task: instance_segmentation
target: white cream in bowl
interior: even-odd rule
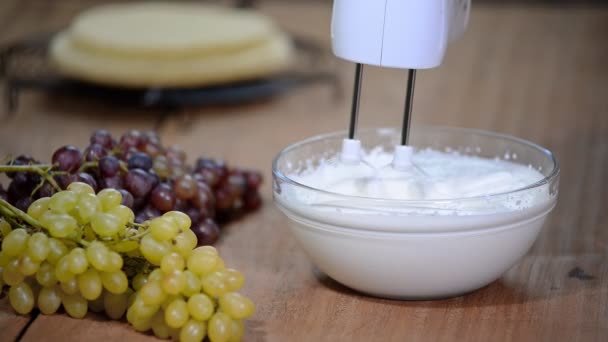
[[[431,132],[428,137],[447,136],[451,146],[441,146],[441,139],[427,142],[420,138],[421,147],[413,155],[414,167],[406,172],[393,170],[390,166],[392,155],[390,150],[397,133],[391,130],[372,130],[365,133],[371,136],[362,164],[352,165],[334,162],[340,135],[314,138],[288,148],[275,159],[275,202],[290,219],[290,227],[303,248],[316,266],[335,280],[349,287],[376,296],[407,299],[421,299],[453,296],[474,290],[497,279],[528,251],[538,235],[547,215],[555,205],[557,194],[557,164],[551,154],[536,145],[514,138],[466,129],[424,128]],[[472,142],[484,142],[486,147],[473,146]]]

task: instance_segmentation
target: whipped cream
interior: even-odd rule
[[[350,196],[405,200],[431,200],[464,198],[482,196],[513,191],[535,183],[543,179],[543,175],[533,167],[499,159],[488,159],[460,154],[456,152],[443,152],[427,149],[415,152],[412,157],[412,166],[404,170],[397,170],[391,166],[393,154],[379,149],[375,149],[368,153],[365,153],[360,163],[344,163],[334,159],[322,162],[315,167],[311,167],[298,174],[292,174],[288,176],[301,184],[327,191]]]

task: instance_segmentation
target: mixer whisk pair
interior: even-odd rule
[[[416,77],[416,69],[408,69],[408,77],[406,89],[404,110],[400,144],[395,147],[394,158],[391,166],[397,170],[406,170],[412,167],[412,160],[413,149],[409,144],[411,119],[412,115],[414,89]],[[354,87],[349,127],[348,138],[343,140],[342,150],[340,158],[342,162],[349,163],[358,163],[361,159],[361,141],[355,138],[360,104],[361,88],[363,77],[363,64],[357,63],[356,65]]]

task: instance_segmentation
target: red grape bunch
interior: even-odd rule
[[[164,147],[156,133],[131,130],[115,140],[107,130],[96,130],[90,138],[90,144],[83,151],[72,145],[63,146],[54,152],[49,165],[41,164],[30,156],[22,155],[13,159],[6,165],[0,165],[0,171],[5,170],[8,177],[12,179],[6,191],[0,186],[0,196],[19,209],[25,210],[38,198],[49,197],[60,190],[66,189],[71,183],[80,182],[88,184],[97,192],[109,188],[118,190],[122,195],[122,204],[135,212],[135,222],[140,223],[162,215],[170,211],[180,211],[186,213],[192,221],[192,230],[197,236],[199,245],[211,245],[218,239],[220,232],[218,225],[235,219],[246,213],[258,209],[261,205],[261,198],[258,190],[262,180],[261,173],[254,171],[228,167],[224,161],[210,158],[199,158],[193,166],[186,164],[187,157],[184,151],[176,146]]]

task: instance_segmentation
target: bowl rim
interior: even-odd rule
[[[310,143],[332,138],[347,137],[347,130],[342,130],[316,135],[306,139],[298,141],[289,145],[283,149],[273,158],[272,165],[272,170],[273,176],[282,181],[291,185],[322,194],[330,195],[338,198],[363,200],[378,203],[382,203],[401,204],[410,206],[419,203],[450,203],[456,201],[472,201],[482,199],[486,200],[506,196],[540,187],[549,183],[559,175],[560,171],[560,165],[556,157],[550,150],[528,140],[503,133],[474,128],[468,128],[452,126],[434,125],[417,125],[417,129],[439,131],[446,131],[472,134],[477,135],[494,138],[499,138],[524,145],[528,146],[549,157],[554,165],[550,173],[540,180],[531,184],[509,191],[477,196],[433,199],[418,199],[414,200],[398,199],[387,199],[363,196],[346,195],[309,186],[296,181],[286,175],[282,172],[278,170],[278,163],[282,156],[291,151]],[[397,127],[372,127],[359,129],[359,133],[375,131],[378,132],[386,131],[387,132],[398,131]]]

